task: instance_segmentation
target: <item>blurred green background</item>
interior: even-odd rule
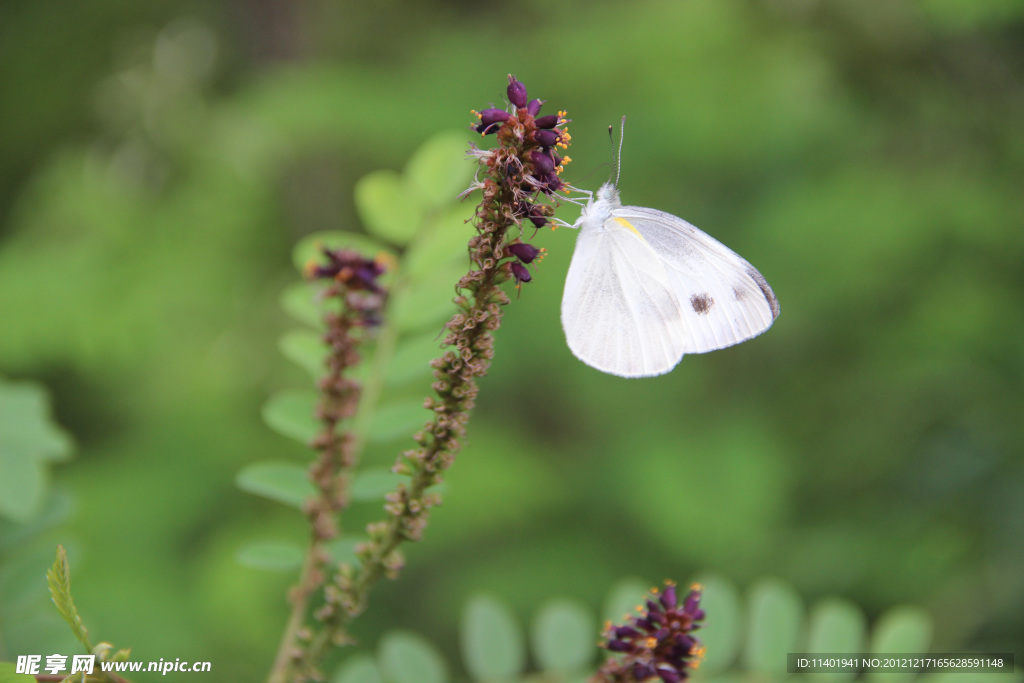
[[[576,234],[545,231],[535,241],[550,252],[507,313],[464,450],[450,475],[445,499],[399,581],[377,590],[356,634],[370,644],[388,627],[412,628],[452,650],[459,610],[481,588],[509,602],[524,619],[545,599],[561,594],[596,605],[619,577],[633,574],[653,582],[712,570],[745,586],[767,574],[794,584],[806,601],[833,594],[854,600],[871,616],[896,603],[920,603],[935,617],[937,650],[1024,651],[1024,172],[1024,5],[1017,0],[824,0],[459,3],[96,1],[66,5],[7,0],[0,9],[0,376],[41,382],[50,390],[56,419],[76,440],[76,458],[53,468],[52,524],[30,542],[7,545],[0,592],[10,604],[42,578],[57,541],[69,546],[76,597],[93,634],[146,658],[210,660],[237,680],[258,680],[267,669],[284,622],[289,576],[239,567],[235,549],[254,537],[302,537],[300,516],[235,488],[234,473],[252,461],[309,455],[262,424],[259,407],[274,390],[308,387],[310,378],[279,355],[276,338],[293,327],[277,303],[282,289],[297,280],[290,251],[302,236],[327,229],[360,229],[351,193],[356,179],[378,168],[400,168],[426,137],[470,124],[469,110],[502,105],[507,72],[573,120],[568,181],[593,190],[608,177],[608,126],[627,114],[621,188],[625,202],[668,210],[707,230],[757,265],[777,293],[783,312],[769,333],[739,347],[685,359],[671,375],[626,381],[591,370],[572,358],[561,335],[558,302]],[[42,619],[2,654],[71,650],[62,626]],[[366,454],[370,463],[389,464],[409,440]],[[353,511],[350,529],[377,513],[372,507]],[[579,210],[566,204],[557,215],[573,222]]]

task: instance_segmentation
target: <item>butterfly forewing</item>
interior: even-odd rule
[[[692,225],[673,215],[652,209],[631,207],[617,207],[611,220],[622,219],[632,225],[657,255],[666,272],[672,290],[680,304],[680,322],[685,340],[683,353],[700,353],[727,347],[758,335],[770,327],[779,310],[774,294],[761,274],[748,262],[727,247]]]

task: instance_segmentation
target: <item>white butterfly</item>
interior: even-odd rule
[[[769,328],[780,312],[778,301],[764,277],[747,261],[699,229],[674,215],[648,208],[621,205],[618,189],[609,181],[590,197],[573,227],[580,228],[563,295],[561,318],[569,347],[576,357],[598,370],[628,378],[661,375],[673,369],[686,353],[701,353],[727,347],[758,335]]]

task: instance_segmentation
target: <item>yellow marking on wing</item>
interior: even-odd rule
[[[620,217],[615,217],[611,219],[617,222],[624,227],[632,231],[636,236],[642,240],[644,239],[643,237],[635,227],[635,226],[625,219]]]

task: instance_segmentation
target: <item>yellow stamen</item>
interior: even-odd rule
[[[374,259],[377,264],[383,266],[386,270],[390,269],[392,270],[396,269],[398,262],[394,256],[387,252],[381,251],[376,254]]]

